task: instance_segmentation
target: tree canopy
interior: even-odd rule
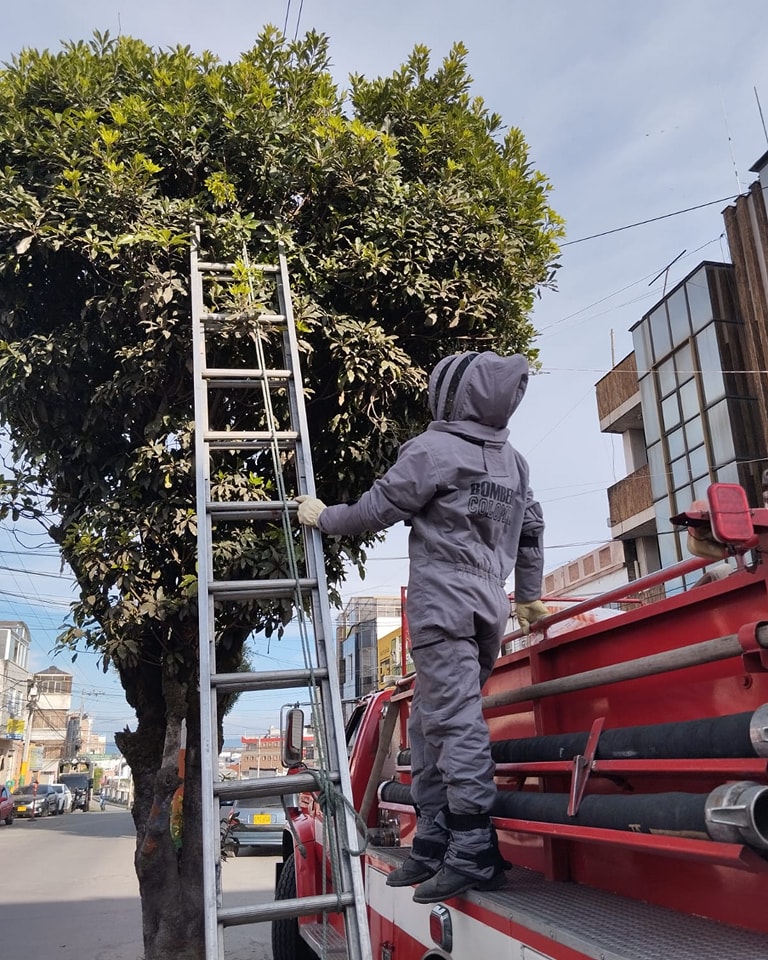
[[[436,69],[421,45],[392,76],[372,80],[356,74],[343,92],[332,77],[327,38],[314,32],[291,43],[271,27],[234,63],[183,46],[161,51],[129,36],[68,43],[58,52],[23,50],[0,70],[0,418],[10,439],[16,469],[3,481],[3,509],[52,516],[50,530],[81,589],[63,644],[90,646],[118,670],[128,701],[137,710],[138,728],[119,740],[136,780],[137,870],[141,885],[148,959],[200,957],[199,900],[165,918],[160,907],[176,883],[199,884],[199,844],[185,841],[179,870],[168,838],[167,810],[176,780],[169,761],[181,718],[196,738],[196,579],[189,264],[189,234],[195,222],[224,258],[285,243],[302,345],[318,494],[329,502],[358,497],[393,459],[399,442],[426,422],[425,373],[441,355],[469,348],[524,353],[535,362],[534,329],[528,317],[537,289],[553,282],[562,223],[548,204],[549,182],[531,163],[524,137],[472,94],[464,47],[457,43]],[[273,539],[234,539],[220,549],[217,563],[242,576],[280,567]],[[237,669],[248,633],[234,616],[220,638],[220,669]],[[360,543],[326,543],[330,583],[342,578],[343,551],[359,561]],[[271,630],[291,613],[279,606],[262,610],[262,624]],[[200,795],[188,791],[184,802],[193,808]]]

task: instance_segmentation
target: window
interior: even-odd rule
[[[669,431],[680,424],[680,416],[677,393],[672,395],[663,400],[661,405],[662,413],[662,420],[665,430]]]
[[[648,455],[652,496],[655,501],[667,492],[666,472],[666,462],[661,443],[659,441],[648,448]]]
[[[695,274],[687,281],[685,286],[690,310],[691,323],[694,331],[702,328],[713,319],[713,315],[706,266]]]
[[[657,361],[671,351],[672,346],[667,319],[666,304],[661,304],[649,317],[654,355]]]
[[[698,356],[698,366],[701,372],[701,380],[705,399],[707,404],[711,403],[721,398],[725,393],[725,387],[718,347],[715,325],[711,324],[696,336],[696,348]]]
[[[670,432],[667,438],[668,453],[670,460],[677,458],[683,455],[685,451],[684,435],[682,427]]]
[[[659,387],[659,396],[665,397],[674,392],[677,387],[677,383],[675,369],[674,357],[671,357],[659,365],[657,372]]]
[[[713,462],[718,465],[725,464],[734,459],[735,453],[727,399],[723,400],[707,411],[706,417],[709,425]]]
[[[685,423],[684,429],[687,447],[689,450],[703,443],[704,439],[703,424],[701,416],[697,416]]]
[[[660,431],[658,411],[652,376],[644,376],[639,383],[644,431],[647,444],[652,444],[660,438]]]
[[[677,383],[684,384],[692,379],[695,373],[695,366],[693,361],[692,348],[689,340],[674,354],[675,367],[677,375]]]
[[[671,462],[671,467],[673,486],[677,490],[687,484],[690,480],[690,476],[687,458],[684,456]]]
[[[636,356],[636,363],[639,376],[643,376],[649,372],[653,364],[653,360],[650,339],[650,325],[648,320],[642,320],[632,331],[633,344]]]
[[[697,415],[700,411],[700,407],[697,388],[695,379],[691,379],[680,387],[680,402],[683,419],[687,420]]]
[[[709,469],[707,453],[703,445],[693,450],[689,454],[691,477],[698,478],[704,476],[708,477],[708,473]]]
[[[666,303],[669,319],[672,341],[673,345],[677,345],[688,339],[690,334],[688,320],[688,312],[684,288],[683,286],[669,297]]]

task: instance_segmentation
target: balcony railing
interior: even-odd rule
[[[612,486],[608,488],[608,496],[611,527],[615,527],[643,513],[653,506],[649,467],[645,464],[631,474]]]

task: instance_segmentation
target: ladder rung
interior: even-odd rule
[[[225,927],[249,924],[328,912],[340,912],[347,907],[355,905],[354,894],[347,892],[341,892],[338,897],[335,893],[283,900],[245,907],[220,908],[217,912],[217,920]]]
[[[267,370],[249,369],[237,369],[209,368],[202,371],[203,378],[208,381],[212,387],[234,387],[246,388],[254,386],[252,381],[289,381],[293,375],[291,371],[274,369]]]
[[[275,599],[290,598],[294,597],[298,589],[301,594],[305,594],[317,587],[317,580],[313,578],[299,578],[298,580],[286,579],[215,581],[209,583],[208,589],[210,594],[221,599],[244,600],[263,598]]]
[[[258,323],[268,323],[273,326],[279,328],[285,324],[286,318],[284,314],[263,311],[251,315],[247,314],[243,311],[233,311],[207,312],[200,313],[199,320],[204,324],[223,325],[227,325],[234,319],[249,319],[254,320]]]
[[[235,263],[227,263],[203,261],[197,261],[197,267],[200,272],[232,272],[235,266]],[[249,264],[249,269],[256,270],[267,273],[276,273],[280,270],[276,265],[270,264]]]
[[[346,939],[330,924],[314,922],[301,924],[300,929],[300,935],[308,943],[314,954],[327,960],[347,960],[348,955]]]
[[[208,501],[206,505],[206,511],[213,519],[239,521],[256,519],[277,521],[283,518],[286,508],[290,517],[297,513],[297,505],[295,501],[246,501],[236,502]]]
[[[319,667],[312,669],[299,669],[275,671],[244,672],[215,674],[211,675],[211,684],[219,691],[241,691],[267,689],[282,689],[312,684],[316,680],[324,680],[328,678],[328,669]]]
[[[248,799],[266,797],[284,796],[304,792],[314,792],[322,788],[325,779],[337,784],[340,779],[338,772],[330,772],[318,780],[318,771],[309,768],[300,773],[273,777],[263,777],[250,780],[232,781],[220,781],[213,784],[213,796],[225,799]]]
[[[275,440],[279,443],[288,443],[295,442],[299,437],[298,432],[294,431],[209,431],[204,434],[204,441],[214,444],[231,443],[263,443]]]

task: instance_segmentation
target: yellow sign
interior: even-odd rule
[[[23,739],[25,726],[25,721],[20,718],[11,718],[7,721],[6,728],[6,734],[9,739]]]

